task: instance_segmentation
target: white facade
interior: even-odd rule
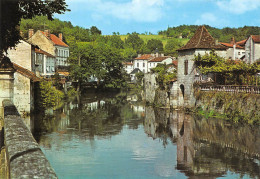
[[[134,70],[136,68],[140,69],[143,73],[147,73],[148,71],[148,59],[135,59],[133,65]]]
[[[57,46],[55,46],[56,48],[56,65],[59,66],[68,66],[68,62],[67,60],[69,56],[69,47],[64,47],[55,45]]]
[[[253,63],[260,60],[260,42],[255,42],[252,37],[251,35],[247,40],[245,44],[245,59],[246,63],[252,64]]]
[[[123,63],[123,67],[127,74],[129,74],[133,71],[134,67],[133,69],[133,63],[128,62],[124,62],[126,63]]]
[[[169,65],[167,64],[172,64],[172,59],[173,61],[172,57],[167,57],[169,58],[166,58],[160,61],[156,61],[156,58],[153,59],[148,61],[148,72],[152,71],[151,70],[151,68],[155,68],[158,64],[164,64]]]

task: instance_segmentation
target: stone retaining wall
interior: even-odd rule
[[[30,131],[26,126],[20,116],[15,106],[8,100],[3,100],[4,112],[4,129],[5,145],[8,163],[9,163],[10,174],[10,178],[57,178],[56,174],[43,153],[40,148],[38,144],[33,137]]]

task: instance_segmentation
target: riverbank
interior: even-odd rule
[[[212,117],[216,116],[224,119],[231,122],[236,123],[245,123],[257,125],[260,125],[260,95],[256,94],[236,93],[209,91],[205,92],[198,90],[193,93],[196,99],[195,107],[195,111],[199,114],[208,117]]]

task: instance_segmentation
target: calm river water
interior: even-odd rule
[[[166,109],[161,109],[149,107],[137,101],[137,97],[133,95],[129,96],[116,94],[100,94],[90,93],[74,101],[66,104],[58,110],[47,110],[44,115],[38,115],[34,128],[34,135],[44,153],[56,172],[59,178],[143,178],[217,178],[221,177],[232,178],[260,178],[260,173],[260,128],[242,127],[237,126],[233,127],[221,120],[200,119],[180,111],[170,111]]]

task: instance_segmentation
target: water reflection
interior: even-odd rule
[[[182,111],[173,111],[169,113],[162,110],[154,110],[150,107],[146,107],[146,116],[144,125],[146,133],[154,138],[160,138],[165,142],[162,144],[166,145],[167,138],[170,138],[173,143],[177,145],[177,164],[176,168],[187,176],[190,177],[218,177],[230,175],[230,172],[237,173],[242,177],[246,175],[252,178],[258,178],[260,175],[260,162],[259,158],[260,150],[260,128],[258,127],[253,128],[249,126],[239,127],[240,126],[233,127],[221,120],[211,119],[200,119],[185,113]]]
[[[182,111],[174,111],[146,106],[139,102],[135,96],[131,96],[115,94],[89,94],[88,96],[84,96],[77,100],[65,104],[64,107],[54,111],[49,109],[40,119],[40,116],[35,124],[35,136],[37,140],[44,149],[45,154],[50,157],[54,169],[65,176],[67,170],[73,173],[74,177],[107,178],[102,175],[118,178],[155,178],[167,177],[178,178],[208,177],[213,178],[225,176],[232,177],[241,177],[245,176],[253,178],[259,177],[260,169],[260,162],[259,158],[260,148],[260,127],[233,127],[220,120],[200,119],[191,115],[186,114]],[[68,168],[66,162],[70,163]]]

